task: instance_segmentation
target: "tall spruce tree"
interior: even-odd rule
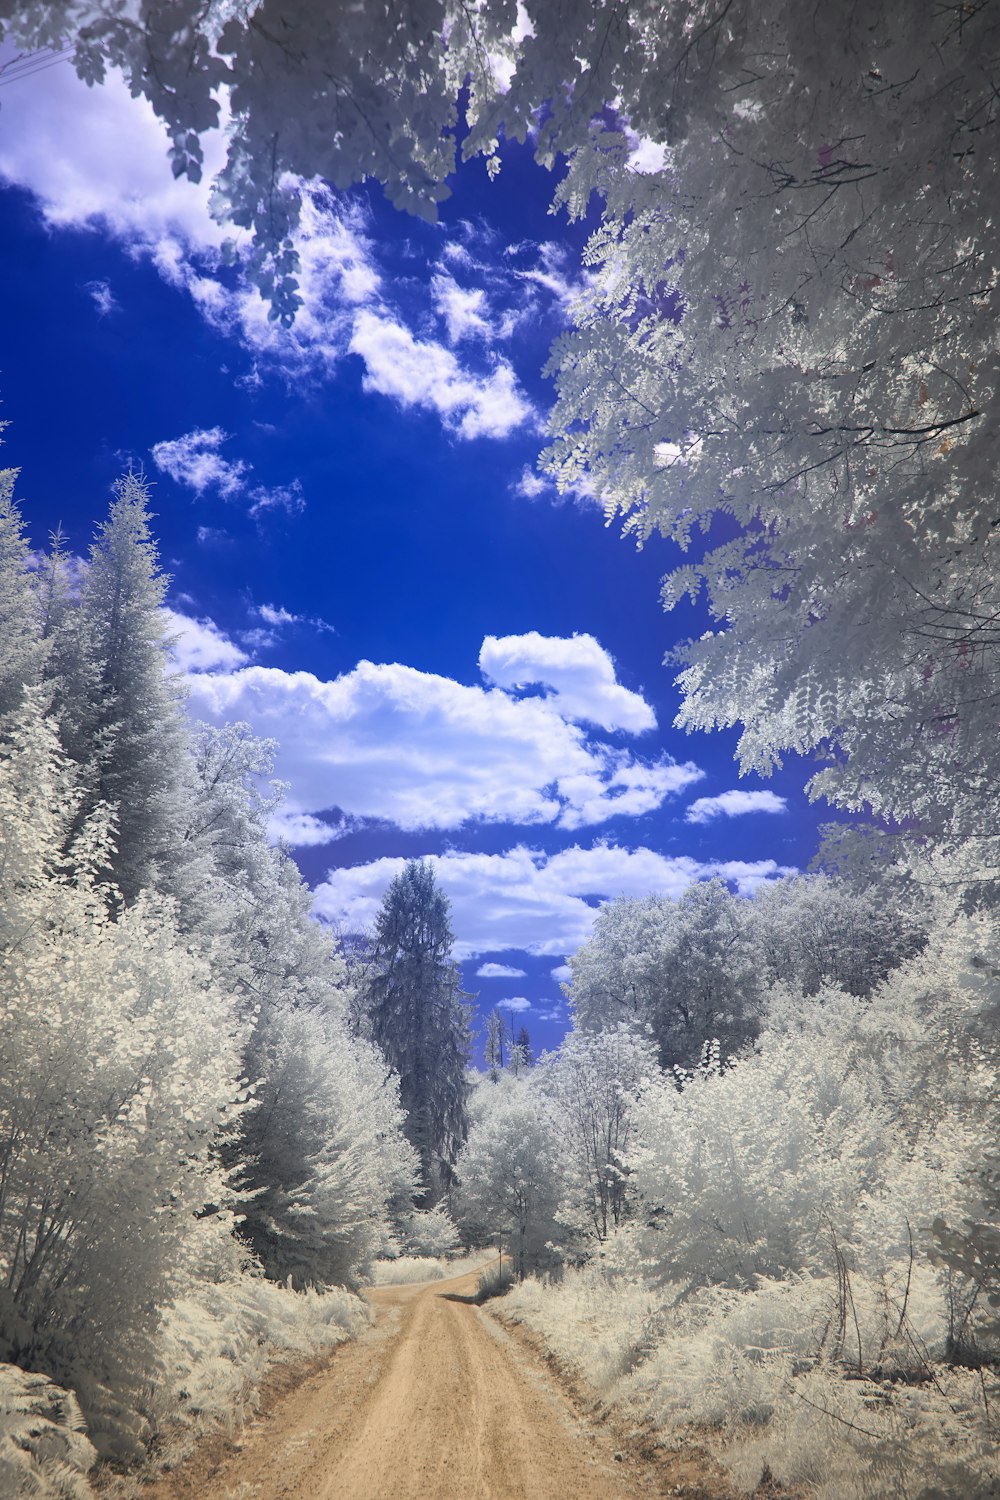
[[[466,1070],[470,1046],[468,1006],[451,953],[454,939],[449,920],[449,904],[427,863],[412,860],[388,888],[376,921],[374,947],[367,987],[372,1036],[392,1069],[399,1074],[401,1103],[407,1115],[404,1132],[417,1152],[419,1167],[418,1203],[430,1208],[447,1194],[454,1177],[454,1162],[468,1132]]]
[[[180,896],[183,908],[187,891],[182,869],[191,855],[182,835],[190,821],[191,761],[180,687],[170,665],[162,605],[168,580],[159,572],[156,545],[151,532],[147,488],[141,477],[130,472],[118,482],[107,520],[100,526],[82,578],[74,659],[65,661],[55,705],[64,746],[80,767],[85,796],[82,817],[103,801],[114,811],[116,852],[110,873],[128,904],[143,890],[150,888]]]
[[[29,548],[22,519],[12,494],[17,470],[0,470],[0,716],[17,710],[24,686],[36,682],[44,652],[28,564]]]

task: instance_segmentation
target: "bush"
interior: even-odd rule
[[[404,1256],[394,1259],[374,1262],[372,1285],[377,1286],[413,1284],[443,1279],[449,1274],[444,1263],[439,1258],[418,1256]]]
[[[484,1269],[479,1275],[477,1284],[476,1301],[481,1304],[492,1298],[506,1294],[515,1284],[513,1268],[506,1259],[501,1270],[499,1262]]]

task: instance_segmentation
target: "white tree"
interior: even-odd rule
[[[561,1140],[552,1104],[531,1080],[514,1079],[508,1074],[488,1087],[480,1086],[469,1136],[456,1165],[459,1184],[457,1215],[470,1231],[479,1235],[506,1235],[519,1280],[551,1258],[545,1247],[559,1232],[555,1219],[562,1188]]]
[[[665,119],[651,134],[669,145],[661,173],[631,172],[626,134],[599,127],[575,155],[560,198],[581,214],[595,188],[605,199],[603,222],[586,255],[597,279],[552,359],[560,390],[547,466],[564,485],[587,479],[640,542],[657,529],[687,550],[723,515],[729,530],[666,580],[666,604],[703,590],[718,626],[679,654],[685,728],[741,725],[740,768],[767,775],[790,750],[821,757],[809,790],[893,826],[910,853],[954,856],[971,895],[988,893],[1000,854],[982,815],[997,777],[996,693],[999,602],[993,470],[998,290],[996,235],[989,231],[997,192],[997,12],[884,1],[863,14],[836,3],[818,11],[749,0],[737,5],[671,5],[649,45],[666,44],[632,127],[648,130],[652,89],[659,88]],[[628,114],[644,88],[636,79],[620,98]]]
[[[756,1031],[763,975],[755,960],[752,910],[749,901],[731,896],[722,882],[716,880],[694,884],[676,901],[660,896],[609,903],[599,911],[591,940],[569,960],[573,976],[569,992],[578,1026],[592,1032],[625,1021],[650,1034],[657,1044],[662,1066],[689,1066],[697,1060],[707,1039],[718,1038],[727,1054],[741,1047]]]
[[[631,1202],[626,1155],[635,1145],[635,1101],[658,1074],[655,1047],[623,1023],[592,1035],[571,1032],[557,1053],[545,1055],[533,1073],[530,1086],[550,1102],[564,1187],[558,1217],[572,1246],[579,1252],[605,1242],[628,1218]]]
[[[261,1076],[258,1107],[244,1120],[238,1150],[248,1162],[242,1178],[251,1195],[242,1230],[269,1275],[280,1281],[290,1276],[294,1285],[358,1285],[385,1238],[391,1211],[412,1197],[416,1180],[416,1155],[403,1136],[398,1081],[387,1075],[383,1059],[371,1044],[348,1038],[338,1020],[317,1010],[284,1008],[274,1013],[251,1052]]]
[[[63,746],[81,768],[81,788],[87,793],[82,813],[102,802],[113,809],[117,831],[110,869],[116,885],[126,901],[134,900],[143,889],[185,895],[190,873],[184,868],[193,852],[182,834],[190,817],[190,756],[179,681],[170,664],[162,606],[168,581],[159,572],[156,545],[151,532],[148,489],[140,477],[130,472],[118,482],[106,522],[101,524],[81,578],[79,604],[73,615],[72,644],[64,653],[54,699]]]
[[[91,1438],[105,1455],[133,1455],[143,1441],[142,1391],[155,1372],[154,1337],[162,1308],[178,1293],[203,1213],[222,1214],[232,1228],[234,1197],[216,1160],[222,1132],[239,1115],[241,1030],[232,1005],[203,963],[181,943],[169,905],[143,896],[111,921],[112,890],[97,881],[109,854],[106,816],[99,808],[81,825],[66,857],[67,835],[77,818],[79,798],[43,707],[44,689],[28,688],[0,764],[0,1130],[5,1143],[0,1169],[0,1356],[72,1385],[87,1412]]]
[[[29,549],[22,519],[13,497],[16,470],[0,470],[0,717],[18,706],[23,686],[37,681],[44,654],[39,615],[28,569]]]

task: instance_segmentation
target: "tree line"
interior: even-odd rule
[[[188,723],[162,610],[166,581],[159,570],[146,488],[134,473],[123,478],[86,559],[71,558],[58,535],[44,554],[31,552],[8,471],[0,477],[0,1290],[0,1362],[48,1377],[76,1394],[98,1454],[122,1462],[140,1457],[171,1408],[165,1394],[176,1377],[178,1318],[189,1318],[184,1359],[211,1363],[225,1334],[246,1354],[255,1332],[279,1345],[289,1313],[277,1288],[359,1288],[376,1256],[402,1248],[448,1189],[465,1126],[467,1014],[454,967],[445,905],[424,866],[412,865],[387,895],[361,993],[333,940],[310,915],[311,897],[289,855],[268,842],[267,819],[280,793],[271,779],[274,748],[239,723],[219,728]],[[1,1455],[27,1484],[32,1442]],[[345,1327],[355,1325],[359,1303],[342,1295],[329,1304]],[[26,1408],[26,1426],[40,1419],[37,1399]]]

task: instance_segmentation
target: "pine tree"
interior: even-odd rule
[[[390,1067],[399,1075],[401,1103],[408,1117],[403,1131],[414,1147],[419,1161],[419,1205],[431,1207],[446,1194],[454,1178],[454,1162],[468,1131],[466,1067],[470,1048],[468,1007],[451,954],[453,940],[447,899],[437,885],[430,865],[412,860],[388,888],[376,921],[373,955],[367,989],[372,1035]]]
[[[85,791],[84,816],[101,801],[113,808],[117,850],[110,871],[126,902],[134,901],[141,890],[150,888],[181,896],[181,868],[188,854],[182,834],[190,819],[191,762],[179,688],[170,671],[161,607],[168,582],[159,572],[156,546],[151,533],[147,486],[131,471],[118,482],[107,520],[100,526],[81,583],[77,648],[66,664],[56,705],[63,744],[81,769]]]
[[[18,708],[23,687],[36,681],[44,652],[28,566],[29,550],[22,519],[13,497],[13,488],[17,470],[0,471],[0,716]]]
[[[490,1078],[496,1081],[505,1065],[505,1047],[508,1040],[507,1025],[499,1010],[495,1008],[487,1017],[484,1056]]]
[[[534,1065],[534,1058],[529,1034],[527,1029],[522,1023],[511,1049],[510,1066],[513,1072],[517,1075]]]

